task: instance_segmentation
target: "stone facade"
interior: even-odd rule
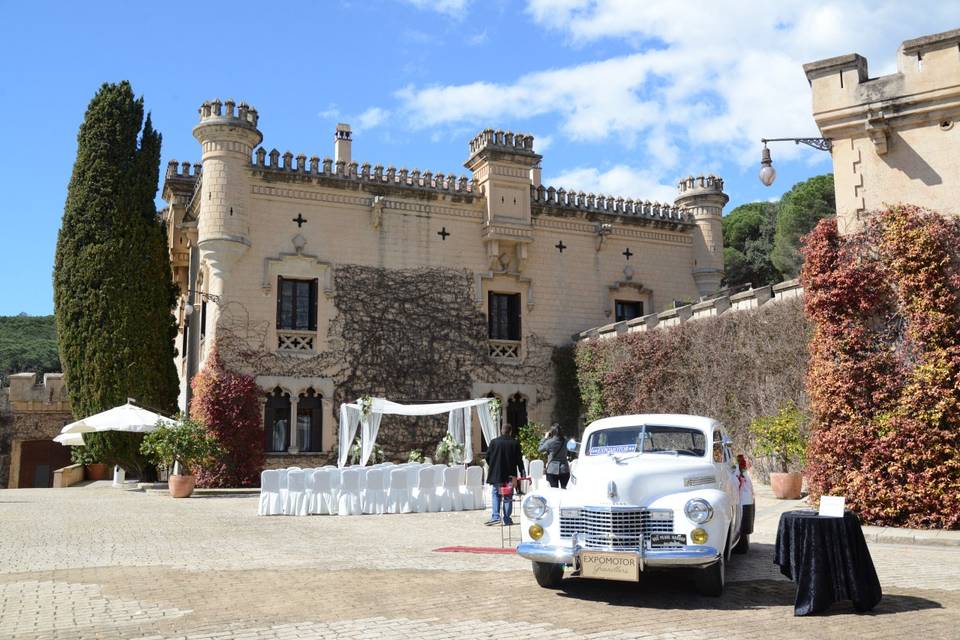
[[[21,474],[21,460],[25,447],[31,447],[35,443],[44,449],[39,458],[34,458],[32,462],[55,467],[63,466],[57,461],[46,459],[46,449],[58,449],[62,446],[49,441],[60,432],[64,425],[73,420],[62,373],[46,373],[39,384],[35,373],[21,373],[9,376],[9,388],[4,389],[9,408],[9,415],[0,427],[0,488],[18,488]]]
[[[509,420],[508,402],[523,403],[527,419],[547,423],[554,417],[553,350],[570,343],[572,334],[615,320],[619,311],[646,314],[714,293],[723,275],[721,217],[726,198],[720,177],[681,179],[676,203],[665,204],[564,190],[540,184],[540,162],[532,136],[487,129],[468,142],[467,176],[353,161],[350,126],[337,125],[333,159],[264,149],[258,111],[242,102],[204,102],[193,134],[202,147],[200,164],[170,162],[163,187],[174,277],[184,295],[179,310],[178,366],[182,382],[181,407],[189,402],[188,380],[199,370],[215,342],[227,365],[255,376],[264,392],[265,416],[274,402],[289,402],[290,423],[294,424],[307,396],[320,398],[323,452],[335,447],[337,405],[367,393],[407,402],[461,399],[491,394],[501,397]],[[407,422],[385,420],[379,439],[397,455],[419,443],[428,453],[446,428],[438,421],[425,421],[426,429],[405,440]],[[283,310],[295,293],[280,293],[303,282],[300,301],[310,295],[309,324],[288,324],[295,314]],[[285,453],[267,457],[270,466],[304,461],[301,437],[291,428]],[[479,427],[474,426],[475,451],[480,449]],[[517,335],[501,334],[506,326]]]
[[[904,41],[897,52],[897,73],[875,78],[869,78],[866,59],[856,53],[805,64],[804,68],[812,90],[814,118],[823,136],[831,139],[839,227],[842,233],[856,230],[864,213],[898,203],[915,204],[953,215],[960,214],[960,52],[960,29]]]

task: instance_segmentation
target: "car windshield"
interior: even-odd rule
[[[706,441],[704,433],[697,429],[677,426],[640,425],[599,430],[591,434],[585,446],[586,455],[599,455],[633,453],[673,453],[690,456],[703,457],[706,451]]]

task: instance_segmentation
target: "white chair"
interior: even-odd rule
[[[575,459],[569,462],[570,473],[573,474],[575,471],[577,464],[578,461]]]
[[[478,466],[471,466],[466,469],[466,480],[465,484],[461,489],[461,493],[464,510],[481,510],[485,508],[485,494],[482,479],[482,468]]]
[[[326,468],[322,468],[314,471],[312,475],[314,487],[314,498],[310,513],[322,515],[326,515],[331,513],[331,471]]]
[[[386,493],[383,487],[384,470],[375,468],[366,471],[366,486],[363,492],[362,510],[364,514],[384,514],[387,502],[386,497]]]
[[[434,470],[435,476],[435,483],[438,488],[443,486],[443,479],[445,470],[448,468],[446,465],[439,464],[435,464],[430,467]]]
[[[360,489],[360,471],[356,468],[351,468],[342,470],[337,513],[342,516],[347,515],[358,515],[362,514],[362,505]]]
[[[445,512],[462,510],[462,501],[458,487],[458,480],[459,472],[457,468],[453,467],[449,467],[443,470],[443,482],[436,492],[439,504],[439,510]]]
[[[420,471],[422,465],[415,463],[404,466],[407,474],[407,486],[411,491],[418,486],[419,471]]]
[[[258,511],[258,515],[264,516],[269,515],[282,515],[283,511],[283,506],[280,495],[279,475],[276,470],[264,470],[261,474],[261,490]]]
[[[288,471],[287,476],[287,495],[284,504],[284,515],[305,515],[304,511],[305,493],[305,482],[303,470],[298,469],[293,469]]]
[[[304,499],[302,507],[298,515],[304,516],[311,515],[315,512],[315,508],[317,498],[314,473],[317,469],[309,468],[303,470],[304,484]]]
[[[280,491],[281,502],[282,506],[286,502],[287,490],[287,478],[289,469],[283,468],[277,470],[278,474]]]
[[[411,502],[415,512],[433,512],[438,510],[438,500],[436,495],[437,487],[435,470],[430,466],[423,466],[418,470],[417,479],[411,492]]]
[[[344,469],[336,468],[328,471],[329,491],[326,495],[327,507],[328,513],[332,515],[338,514],[339,508],[339,498],[342,482],[342,474]]]
[[[532,483],[534,489],[540,489],[542,481],[544,480],[544,469],[545,469],[543,460],[537,459],[531,461],[528,468]]]
[[[407,469],[399,468],[395,467],[389,470],[390,480],[390,486],[386,493],[387,501],[387,513],[411,513],[411,494],[408,483],[408,473]]]

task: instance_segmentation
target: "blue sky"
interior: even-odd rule
[[[0,113],[6,152],[0,156],[0,273],[3,279],[0,315],[52,313],[51,274],[56,238],[76,149],[76,133],[89,100],[102,82],[131,81],[163,135],[163,166],[170,159],[197,161],[200,149],[190,134],[200,102],[217,97],[247,101],[259,110],[265,148],[332,156],[334,124],[347,121],[354,127],[354,159],[462,174],[469,137],[487,126],[535,134],[546,184],[653,200],[671,200],[675,180],[688,174],[713,173],[724,177],[731,204],[777,198],[796,181],[831,170],[827,153],[786,145],[772,149],[779,176],[773,188],[763,188],[756,178],[762,137],[817,135],[801,63],[856,51],[868,57],[871,76],[895,71],[895,50],[902,40],[957,27],[960,2],[649,2],[569,0],[487,1],[453,0],[387,0],[283,3],[225,2],[1,2],[0,40],[8,51],[0,63]]]

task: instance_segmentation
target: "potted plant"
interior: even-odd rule
[[[219,448],[215,439],[207,433],[201,423],[179,415],[174,426],[159,424],[157,428],[145,436],[140,451],[155,465],[174,468],[167,482],[171,496],[175,498],[185,498],[191,495],[195,486],[195,478],[190,471],[207,463],[218,455]]]
[[[806,442],[804,426],[806,422],[806,416],[790,401],[774,416],[766,416],[755,419],[749,427],[754,440],[753,450],[756,456],[769,458],[778,470],[770,473],[771,488],[775,496],[780,499],[797,499],[801,498],[802,482],[801,470],[805,462]]]
[[[76,446],[71,448],[71,459],[74,464],[80,464],[84,465],[86,480],[93,481],[105,480],[109,478],[109,466],[102,460],[102,452],[92,438],[88,435],[83,446]]]

